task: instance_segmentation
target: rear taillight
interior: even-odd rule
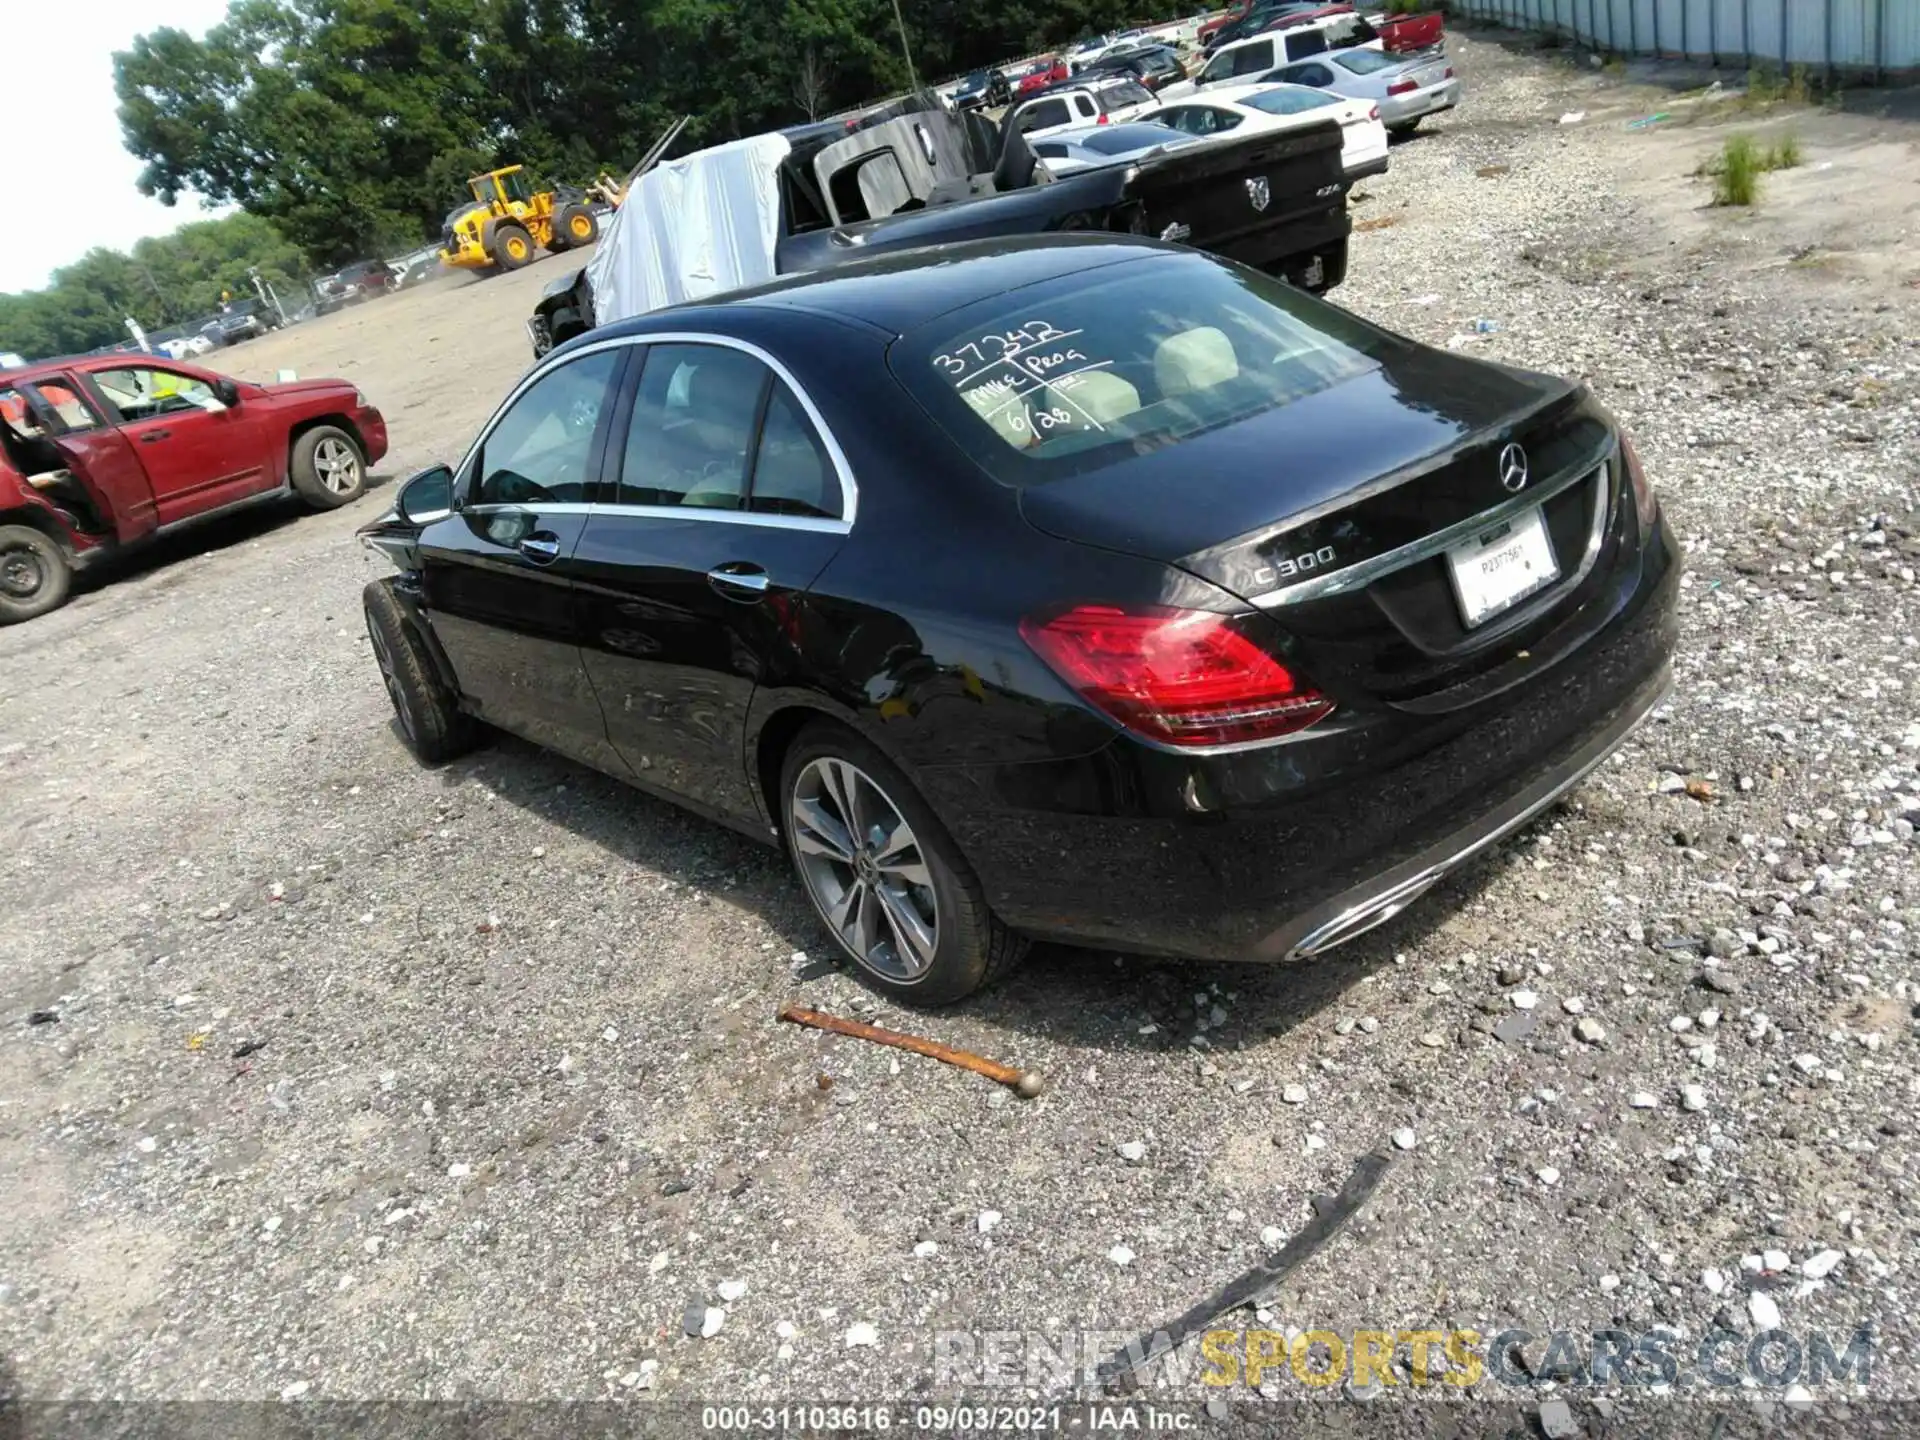
[[[1455,72],[1451,66],[1445,67],[1443,78],[1448,79],[1454,78]]]
[[[1380,112],[1377,104],[1370,107],[1367,119],[1376,121],[1380,119]]]
[[[1631,439],[1623,430],[1620,434],[1620,453],[1622,462],[1632,489],[1637,516],[1643,532],[1650,530],[1658,517],[1658,499],[1648,479]]]
[[[1411,92],[1418,88],[1417,82],[1410,77],[1392,82],[1387,86],[1387,94],[1390,96],[1403,94]]]
[[[1109,123],[1109,118],[1108,114],[1103,112],[1098,116],[1096,124],[1101,125],[1105,125]]]
[[[1245,634],[1234,619],[1214,613],[1154,606],[1080,605],[1045,620],[1022,621],[1022,637],[1049,666],[1089,702],[1140,736],[1181,747],[1203,747],[1274,739],[1308,727],[1331,713],[1334,704]]]

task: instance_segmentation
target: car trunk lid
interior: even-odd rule
[[[1145,233],[1255,263],[1290,249],[1285,237],[1306,224],[1316,232],[1346,233],[1341,129],[1332,119],[1309,126],[1170,148],[1139,163],[1129,178],[1127,194],[1142,207],[1136,227]]]
[[[1594,563],[1601,524],[1613,509],[1610,426],[1585,392],[1550,378],[1491,366],[1464,367],[1457,358],[1412,347],[1384,366],[1297,402],[1108,468],[1024,488],[1020,502],[1027,522],[1055,536],[1158,560],[1200,576],[1274,616],[1314,679],[1343,701],[1431,711],[1471,702],[1477,679],[1498,671],[1510,648],[1494,643],[1537,625],[1581,587]],[[1531,525],[1536,514],[1559,577],[1497,613],[1469,622],[1448,551]],[[1516,489],[1501,468],[1509,446],[1520,446],[1528,473]]]

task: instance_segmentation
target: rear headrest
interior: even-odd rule
[[[1118,376],[1104,371],[1085,371],[1066,379],[1050,389],[1049,399],[1083,419],[1079,428],[1088,428],[1087,421],[1101,428],[1118,422],[1141,408],[1141,397],[1136,387]]]
[[[1154,357],[1155,378],[1163,396],[1172,397],[1212,387],[1237,376],[1239,367],[1231,342],[1223,331],[1211,326],[1192,329],[1171,337],[1157,347]]]

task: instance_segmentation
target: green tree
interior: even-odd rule
[[[256,268],[290,306],[300,302],[307,267],[301,251],[268,220],[245,213],[188,224],[170,236],[140,240],[129,253],[99,248],[54,272],[45,290],[0,296],[0,349],[37,357],[83,352],[127,340],[126,319],[131,317],[152,332],[206,319],[218,308],[222,295],[254,296],[250,272]]]
[[[199,40],[170,27],[142,36],[115,60],[120,116],[128,148],[145,162],[140,187],[168,202],[190,190],[272,220],[316,265],[393,252],[438,234],[443,218],[462,198],[466,175],[501,164],[521,162],[550,179],[580,183],[602,168],[623,171],[676,115],[691,115],[683,150],[838,112],[899,92],[908,82],[892,0],[233,0],[227,19]],[[1179,13],[1167,0],[899,0],[919,79],[935,80],[1155,15]]]

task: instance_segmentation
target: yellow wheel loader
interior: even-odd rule
[[[509,271],[531,263],[539,248],[555,253],[591,244],[599,237],[599,224],[584,192],[565,187],[535,189],[523,166],[513,164],[469,179],[472,199],[447,217],[439,259],[449,267]]]

